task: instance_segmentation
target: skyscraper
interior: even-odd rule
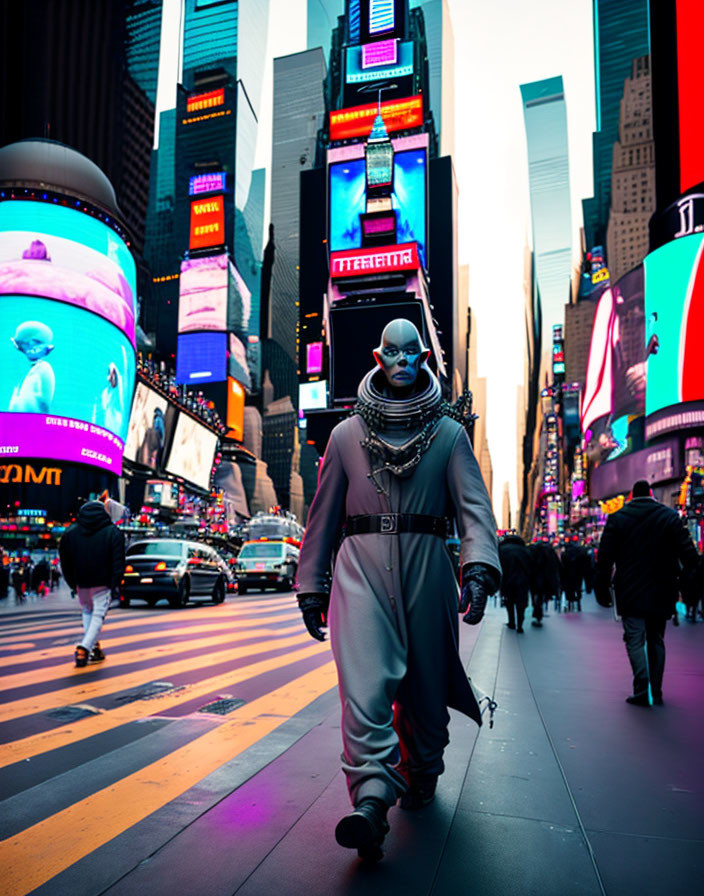
[[[618,137],[619,112],[624,82],[630,75],[633,59],[649,54],[649,23],[648,0],[593,0],[594,55],[596,110],[596,130],[593,135],[594,197],[582,201],[587,246],[605,245],[611,193],[612,148]]]
[[[422,10],[425,28],[429,77],[429,99],[440,144],[439,151],[441,155],[454,155],[455,134],[454,121],[454,56],[455,50],[453,29],[449,9],[448,0],[411,0],[411,7],[418,7]]]
[[[552,327],[563,322],[564,301],[569,297],[571,264],[571,221],[566,110],[562,76],[556,77],[521,85],[527,145],[533,245],[537,286],[541,304],[542,332],[541,344],[543,357],[552,343]]]
[[[309,50],[318,47],[322,48],[326,62],[330,53],[331,35],[338,23],[338,17],[344,13],[345,4],[344,0],[307,0],[307,41],[306,45]]]
[[[642,262],[648,251],[649,239],[648,223],[656,205],[655,186],[655,149],[654,145],[650,64],[649,56],[633,60],[631,76],[625,81],[619,124],[619,138],[613,145],[612,197],[607,232],[607,259],[612,282]]]

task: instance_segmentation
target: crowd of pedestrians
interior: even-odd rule
[[[216,410],[213,402],[205,397],[202,392],[189,390],[182,385],[177,384],[174,372],[168,370],[163,362],[159,363],[144,357],[141,353],[138,357],[138,371],[157,389],[163,393],[176,403],[181,405],[204,420],[209,426],[223,434],[227,431],[227,427]]]
[[[6,598],[10,593],[11,588],[14,592],[17,601],[22,601],[29,597],[44,596],[58,587],[61,577],[58,558],[52,557],[47,553],[42,554],[38,557],[27,554],[15,557],[7,556],[0,547],[0,598]]]

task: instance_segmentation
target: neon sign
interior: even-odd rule
[[[348,250],[330,253],[330,273],[332,278],[359,276],[371,273],[394,272],[409,270],[417,270],[420,266],[417,242],[376,249]]]
[[[226,189],[226,172],[214,172],[190,177],[189,182],[189,195],[196,195],[213,192],[224,192]]]
[[[394,38],[389,40],[379,41],[361,46],[362,56],[362,67],[366,69],[371,67],[383,65],[395,65],[397,61],[397,42]]]
[[[224,105],[225,101],[225,91],[223,87],[219,89],[195,95],[187,98],[187,112],[189,113],[213,108],[219,106]]]
[[[330,139],[334,141],[369,135],[379,108],[376,103],[366,105],[331,111],[330,116]],[[422,94],[398,100],[390,100],[381,103],[381,114],[388,133],[423,126],[423,101]]]
[[[224,244],[225,227],[224,216],[224,197],[220,195],[208,199],[196,200],[191,203],[190,234],[189,248],[193,249]]]

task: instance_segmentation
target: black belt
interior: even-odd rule
[[[404,513],[391,513],[387,514],[360,515],[348,517],[345,522],[343,530],[343,537],[355,535],[375,533],[384,534],[412,533],[429,534],[444,538],[448,537],[450,530],[450,523],[448,519],[429,515]]]

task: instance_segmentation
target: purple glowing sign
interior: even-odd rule
[[[198,195],[213,192],[226,192],[226,172],[214,172],[193,176],[189,180],[189,195]]]
[[[307,360],[306,369],[308,374],[317,374],[322,372],[323,366],[323,342],[315,342],[307,344]]]
[[[0,413],[0,429],[3,438],[0,446],[5,464],[12,464],[15,457],[22,458],[30,457],[81,463],[101,467],[119,475],[122,471],[123,441],[104,428],[86,422],[70,418],[28,413]]]
[[[395,65],[397,61],[397,41],[394,39],[370,43],[362,46],[362,69],[383,65]]]

